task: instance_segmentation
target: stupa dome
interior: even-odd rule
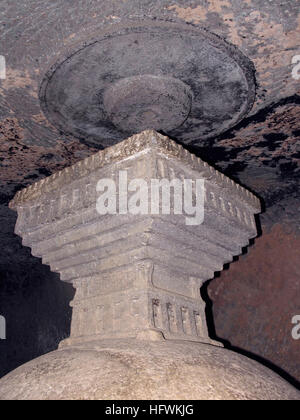
[[[133,400],[137,399],[222,400],[274,400],[279,399],[296,400],[300,399],[299,392],[272,371],[256,362],[237,353],[210,344],[162,341],[146,341],[138,340],[120,339],[118,340],[102,340],[70,347],[55,351],[34,360],[16,369],[1,380],[0,399],[72,400],[127,399]]]

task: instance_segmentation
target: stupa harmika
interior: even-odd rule
[[[205,309],[199,290],[203,282],[213,277],[215,271],[221,271],[224,264],[232,260],[256,233],[254,214],[260,211],[259,199],[169,139],[153,131],[146,131],[103,151],[18,193],[10,206],[18,211],[16,233],[22,236],[24,245],[31,247],[33,255],[42,258],[43,263],[50,265],[51,270],[59,273],[62,280],[72,282],[77,291],[73,304],[73,315],[71,336],[64,344],[99,338],[141,337],[190,340],[210,343],[205,320]],[[205,179],[204,220],[202,224],[187,226],[185,214],[141,214],[109,214],[102,216],[96,210],[98,180],[109,178],[118,182],[119,171],[127,171],[128,179],[182,179]]]

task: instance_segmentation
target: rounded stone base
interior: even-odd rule
[[[36,399],[46,400],[67,399],[79,400],[115,399],[185,399],[189,400],[210,399],[250,399],[300,399],[300,393],[276,374],[254,361],[238,354],[219,347],[198,343],[162,341],[164,342],[154,342],[131,340],[104,340],[58,350],[36,359],[20,367],[0,380],[0,400],[21,399],[29,400]]]

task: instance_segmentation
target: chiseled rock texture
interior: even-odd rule
[[[0,399],[235,399],[300,399],[299,392],[270,370],[249,359],[211,344],[205,324],[204,305],[200,298],[199,287],[244,247],[256,233],[254,214],[260,211],[260,201],[251,193],[165,137],[150,129],[85,160],[17,194],[10,206],[18,211],[16,231],[32,249],[33,254],[39,256],[65,280],[71,282],[77,290],[73,305],[71,336],[60,349],[28,363],[3,378],[0,383]],[[142,232],[127,230],[128,220],[117,215],[99,216],[95,210],[97,181],[105,175],[115,179],[116,170],[127,169],[131,178],[145,176],[171,179],[175,178],[205,178],[204,222],[196,226],[185,226],[182,214],[178,220],[170,214],[142,220]],[[135,217],[130,221],[135,229],[139,227],[140,219]],[[122,237],[120,227],[125,221],[126,228]],[[128,231],[135,238],[133,242],[128,239]],[[119,235],[112,238],[110,229]],[[168,237],[175,232],[175,238]],[[162,233],[167,237],[162,241]]]
[[[300,400],[300,393],[276,374],[258,363],[240,355],[218,347],[205,344],[164,341],[153,342],[125,339],[98,341],[56,351],[34,360],[20,367],[2,379],[0,390],[0,400],[53,400],[148,399],[225,400],[274,400],[279,399]]]
[[[52,271],[59,273],[61,280],[72,283],[76,290],[73,306],[71,336],[64,344],[72,345],[93,339],[135,337],[159,335],[163,339],[178,339],[211,343],[206,326],[205,307],[200,295],[200,288],[206,280],[213,278],[215,271],[221,271],[225,263],[230,263],[257,233],[254,215],[260,211],[260,200],[251,193],[168,138],[152,130],[145,130],[33,185],[17,193],[9,206],[19,212],[15,232],[22,237],[24,246],[30,246],[33,255],[42,258],[43,263],[49,265]],[[119,185],[121,172],[126,174],[126,181],[141,179],[145,184],[147,211],[140,212],[141,204],[137,205],[138,213],[116,208],[113,214],[100,214],[95,207],[100,195],[97,191],[99,181],[108,178]],[[158,210],[152,210],[152,189],[150,185],[152,180],[178,181],[180,185],[187,180],[194,181],[193,196],[197,202],[197,215],[187,218],[183,211],[175,212],[176,206],[182,200],[183,190],[176,191],[167,213],[162,212],[163,203],[158,190],[155,200]],[[115,189],[116,197],[127,197],[130,211],[130,194],[126,187],[126,192],[120,186]],[[200,194],[196,185],[199,181],[203,182]]]
[[[238,261],[231,265],[229,270],[224,270],[219,277],[213,280],[209,285],[209,295],[213,302],[213,312],[216,331],[217,335],[230,341],[230,345],[240,348],[245,348],[254,355],[260,356],[285,370],[293,379],[300,381],[300,339],[294,340],[291,333],[293,325],[291,321],[294,315],[300,314],[300,290],[299,267],[300,232],[293,229],[291,225],[285,224],[275,224],[270,228],[263,223],[262,227],[263,231],[262,236],[255,240],[255,246],[251,247],[248,253],[240,257]],[[287,207],[286,213],[291,208]]]
[[[31,256],[28,248],[22,247],[20,238],[13,234],[16,214],[6,206],[17,190],[91,155],[96,151],[74,139],[68,139],[48,124],[38,105],[38,82],[44,75],[43,65],[47,68],[62,46],[79,41],[90,32],[96,32],[108,23],[120,23],[131,16],[173,20],[179,23],[190,22],[197,26],[203,26],[239,47],[255,64],[258,84],[257,99],[251,116],[220,138],[216,138],[194,151],[200,157],[251,189],[265,201],[266,211],[262,238],[255,241],[250,253],[211,283],[214,315],[217,335],[233,344],[272,361],[300,381],[300,342],[292,339],[290,332],[292,315],[299,313],[299,249],[287,233],[280,234],[280,244],[274,227],[270,241],[266,235],[271,225],[282,224],[284,219],[300,240],[299,204],[300,108],[299,81],[292,78],[292,57],[299,53],[300,10],[298,2],[277,0],[252,0],[241,2],[234,0],[219,1],[215,0],[129,0],[125,1],[72,0],[72,12],[70,2],[30,0],[2,0],[0,4],[3,26],[1,33],[1,53],[8,58],[7,81],[1,81],[0,114],[0,158],[2,169],[0,173],[0,206],[1,244],[0,275],[0,309],[9,322],[10,333],[7,340],[0,342],[0,376],[33,358],[55,349],[60,341],[69,335],[69,302],[72,298],[73,290],[71,284],[64,283],[35,257]],[[287,264],[281,264],[285,253],[289,254]],[[216,295],[219,288],[226,289],[225,293]],[[264,258],[268,248],[268,262]]]

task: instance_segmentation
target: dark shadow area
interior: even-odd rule
[[[208,281],[201,287],[200,291],[202,299],[206,302],[206,308],[205,310],[208,328],[209,337],[214,340],[218,341],[222,343],[226,349],[233,351],[256,361],[261,364],[275,372],[292,385],[300,391],[300,382],[288,373],[273,363],[263,357],[251,352],[238,347],[232,346],[229,341],[222,338],[217,335],[214,321],[213,308],[213,303],[209,297],[208,288],[210,281],[214,281],[213,280]],[[220,277],[220,272],[217,272],[214,278]],[[227,267],[224,269],[228,269],[228,265]]]
[[[231,179],[236,183],[240,185],[249,191],[257,197],[260,201],[262,209],[260,214],[265,212],[266,206],[263,197],[247,185],[239,180],[238,174],[243,171],[244,167],[234,167],[234,169],[223,169],[218,166],[218,161],[224,159],[224,154],[225,148],[221,148],[211,147],[218,141],[218,137],[215,139],[207,140],[208,145],[204,147],[197,146],[187,145],[181,143],[175,138],[167,134],[162,131],[158,131],[163,135],[168,137],[172,140],[179,144],[185,149],[191,153],[198,157],[216,170],[222,173]],[[238,148],[234,148],[234,153],[238,153]],[[232,156],[227,156],[228,160],[232,159]],[[219,148],[220,155],[216,152]],[[255,220],[258,221],[258,219]]]
[[[300,95],[296,94],[288,97],[283,98],[275,103],[271,104],[268,106],[260,110],[255,114],[245,118],[235,126],[218,136],[218,140],[230,138],[235,136],[235,132],[242,128],[244,128],[248,126],[252,123],[265,122],[268,116],[274,113],[275,110],[282,106],[291,104],[300,105]]]
[[[234,351],[256,361],[272,370],[296,388],[300,390],[300,382],[284,370],[268,360],[263,357],[251,352],[238,347],[232,346],[228,340],[222,338],[217,335],[214,320],[213,307],[213,303],[209,296],[208,289],[210,282],[217,278],[219,278],[222,272],[216,272],[214,278],[204,283],[200,290],[201,296],[207,305],[205,310],[208,328],[208,332],[211,339],[213,339],[222,343],[226,349]],[[242,248],[242,253],[238,256],[234,256],[232,262],[237,261],[241,255],[247,254],[249,246],[253,245],[256,239],[262,235],[262,228],[259,216],[255,214],[255,218],[257,230],[257,234],[256,238],[250,239],[248,246]],[[263,199],[259,197],[261,202],[262,210],[261,214],[265,213],[265,204]],[[224,264],[223,271],[229,269],[231,263]]]
[[[254,360],[272,370],[292,385],[297,389],[300,390],[300,382],[295,379],[294,377],[287,373],[287,372],[268,360],[258,355],[240,348],[238,347],[232,346],[230,345],[228,346],[224,344],[225,348],[234,351]]]
[[[21,239],[13,233],[17,215],[5,206],[0,206],[0,226],[2,233],[0,240],[1,253],[0,258],[0,314],[6,319],[6,340],[0,340],[0,377],[21,365],[37,357],[56,349],[60,341],[69,336],[72,310],[69,304],[73,298],[75,291],[72,285],[60,281],[59,275],[51,272],[48,266],[43,265],[40,259],[33,257],[30,253],[30,249],[22,246]]]

